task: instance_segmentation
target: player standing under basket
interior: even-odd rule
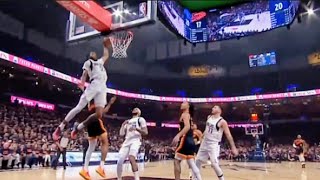
[[[105,159],[106,159],[109,147],[108,133],[105,127],[104,123],[102,119],[98,119],[87,124],[88,138],[89,145],[87,150],[86,153],[85,158],[84,165],[82,169],[79,173],[85,180],[90,180],[91,178],[89,174],[89,165],[91,156],[95,149],[97,144],[97,140],[99,139],[101,146],[100,151],[101,149],[101,158],[100,165],[96,170],[96,171],[101,177],[106,178],[106,175],[104,169]],[[115,102],[116,98],[115,96],[110,99],[108,105],[104,108],[103,112],[104,114],[108,113],[112,105]],[[89,107],[89,111],[93,111],[95,108],[93,104],[91,104],[87,107]],[[78,128],[77,127],[77,123],[75,123],[75,125],[74,129]],[[93,114],[88,117],[94,117]]]
[[[138,154],[141,144],[142,135],[145,135],[144,136],[148,134],[147,124],[145,119],[141,116],[141,110],[138,108],[134,108],[132,112],[132,118],[129,120],[124,121],[120,129],[120,136],[125,136],[125,140],[123,143],[119,152],[119,158],[117,164],[117,174],[118,180],[121,180],[122,178],[123,164],[127,157],[129,157],[129,160],[132,167],[132,171],[134,174],[134,180],[139,180],[140,178],[138,172],[138,166],[136,162],[136,158]]]
[[[192,105],[187,102],[183,102],[181,105],[180,109],[182,113],[179,120],[179,132],[174,138],[172,142],[173,145],[177,145],[177,148],[175,154],[174,166],[174,170],[175,180],[180,180],[181,170],[181,161],[183,160],[187,160],[188,165],[190,169],[191,169],[194,176],[192,177],[195,177],[199,180],[201,180],[201,177],[199,169],[196,165],[194,159],[194,158],[196,147],[193,137],[193,131],[191,128],[192,121],[192,117],[194,112],[194,109]]]
[[[106,86],[107,78],[107,73],[104,66],[109,58],[109,53],[108,48],[110,44],[109,38],[104,38],[104,49],[103,56],[98,60],[96,52],[90,52],[88,59],[85,62],[83,66],[83,72],[81,77],[81,81],[78,86],[84,92],[80,98],[79,102],[76,107],[73,108],[67,115],[64,120],[55,131],[53,134],[53,139],[55,140],[59,139],[61,133],[65,127],[82,109],[86,107],[89,102],[94,98],[94,102],[96,110],[96,119],[102,119],[103,109],[106,104],[106,96],[107,90]],[[87,77],[89,77],[90,85],[84,90]]]
[[[206,124],[206,128],[205,128],[203,140],[198,151],[196,159],[196,164],[199,169],[201,169],[201,163],[206,162],[207,162],[210,157],[211,165],[219,179],[220,180],[224,180],[223,172],[222,171],[219,165],[218,156],[219,158],[220,150],[220,142],[224,133],[230,144],[232,153],[236,156],[237,154],[238,156],[238,151],[235,145],[233,138],[229,129],[228,124],[221,116],[222,111],[220,106],[214,106],[212,109],[211,115],[209,115]]]

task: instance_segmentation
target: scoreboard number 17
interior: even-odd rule
[[[196,27],[199,28],[201,27],[201,21],[197,21],[199,22],[196,22]]]

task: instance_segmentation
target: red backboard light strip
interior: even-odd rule
[[[106,10],[94,1],[90,1],[78,0],[80,1],[74,0],[67,1],[65,0],[57,0],[57,4],[58,3],[65,8],[73,13],[78,17],[84,22],[85,22],[91,26],[95,29],[101,32],[110,30],[112,22],[112,14],[108,11]]]

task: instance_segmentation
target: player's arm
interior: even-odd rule
[[[127,126],[126,126],[128,122],[128,120],[127,120],[123,122],[120,129],[119,134],[121,136],[125,136],[126,132],[126,130]]]
[[[297,141],[294,141],[292,146],[295,148],[297,148],[297,147],[295,143]]]
[[[81,90],[84,90],[84,88],[88,75],[88,71],[90,68],[90,62],[88,61],[86,61],[83,66],[83,71],[80,79],[80,83],[78,85]]]
[[[198,137],[200,142],[202,141],[203,137],[203,133],[199,130],[197,130]]]
[[[140,118],[139,120],[141,125],[140,127],[142,128],[136,128],[136,129],[140,134],[145,136],[148,135],[147,123],[146,122],[144,118]]]
[[[101,58],[105,64],[108,60],[109,58],[109,52],[108,47],[110,46],[110,42],[111,43],[109,38],[104,38],[104,43],[103,48],[104,48],[103,52],[103,56]]]
[[[113,96],[110,100],[106,107],[104,108],[103,113],[108,113],[111,107],[114,103],[116,100],[116,96]]]
[[[186,134],[190,129],[191,128],[190,126],[190,122],[189,124],[190,120],[190,115],[188,114],[183,114],[182,117],[184,123],[184,127],[177,135],[179,138]]]
[[[236,155],[237,155],[237,151],[238,152],[235,145],[232,135],[228,126],[228,124],[225,120],[221,120],[220,125],[223,130],[224,133],[231,147],[232,152]]]
[[[78,86],[82,91],[84,91],[84,89],[86,81],[88,74],[87,70],[83,70],[83,71],[82,75],[80,79],[80,84],[79,82]]]

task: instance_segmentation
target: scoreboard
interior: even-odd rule
[[[183,7],[175,1],[158,0],[158,5],[160,12],[174,29],[179,30],[178,33],[190,42],[195,43],[213,41],[224,40],[244,36],[246,36],[262,32],[290,24],[294,19],[299,5],[299,1],[291,0],[280,0],[276,1],[272,0],[267,1],[256,1],[248,2],[236,5],[233,7],[227,7],[192,13],[189,9]],[[177,23],[182,22],[184,23]]]

